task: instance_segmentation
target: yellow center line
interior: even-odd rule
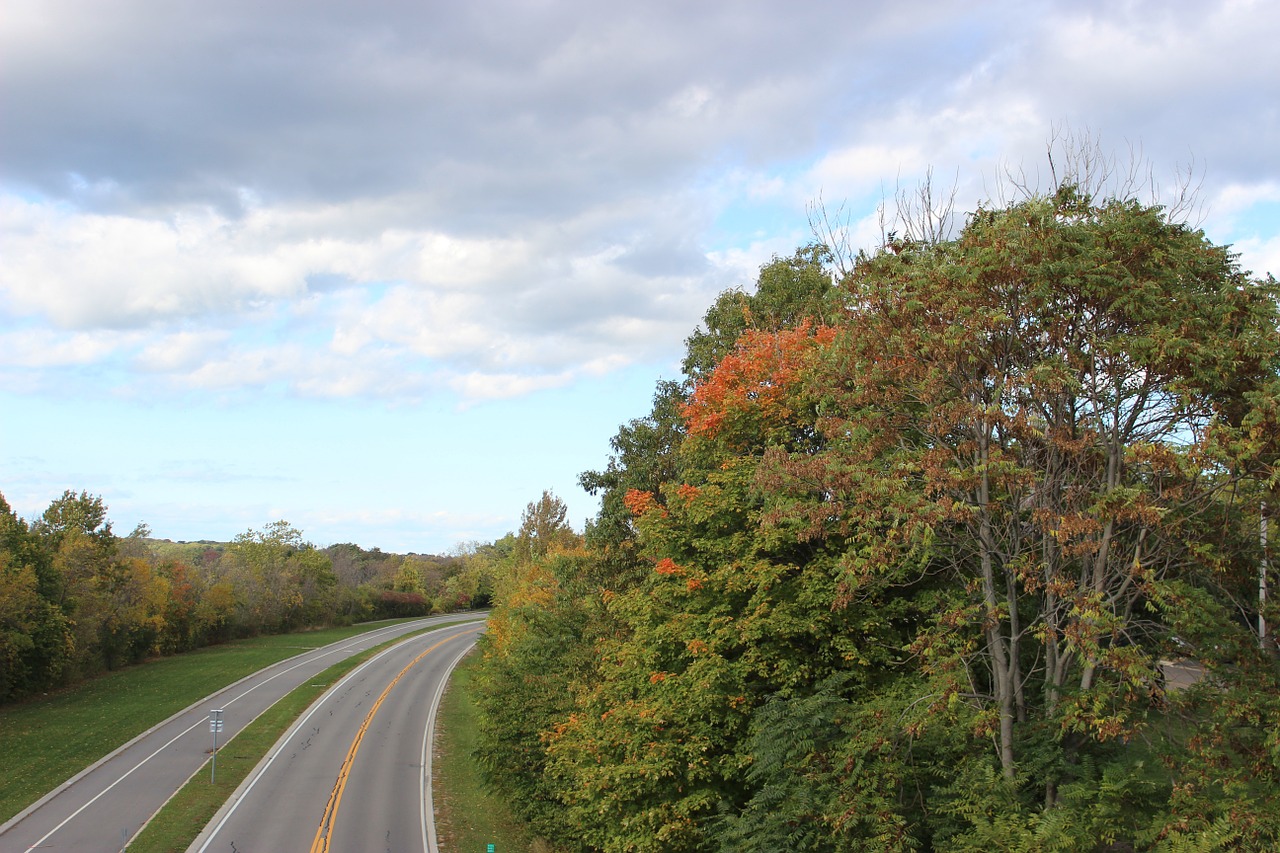
[[[333,789],[328,800],[325,811],[310,849],[312,853],[328,853],[336,816],[353,762],[363,738],[380,706],[400,679],[412,668],[430,653],[444,644],[467,634],[480,630],[481,625],[443,639],[424,651],[407,664],[387,686],[368,712],[351,745],[340,769]]]

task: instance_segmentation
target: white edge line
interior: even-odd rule
[[[234,812],[243,798],[248,795],[266,770],[298,731],[334,692],[372,663],[398,648],[398,643],[371,658],[353,670],[328,689],[306,714],[277,741],[271,750],[224,804],[215,817],[192,843],[188,850],[204,851]],[[197,848],[196,844],[200,842],[204,838],[203,844]]]
[[[57,786],[39,799],[0,825],[0,837],[16,826],[80,780],[152,734],[224,693],[251,679],[260,676],[263,672],[295,660],[299,657],[317,652],[332,653],[329,646],[337,646],[346,643],[355,643],[368,636],[390,630],[407,623],[397,623],[397,625],[379,628],[324,646],[300,652],[245,676],[196,701],[140,733]],[[441,617],[426,617],[430,619]]]
[[[325,691],[308,712],[275,743],[268,755],[263,758],[228,799],[187,849],[189,853],[203,853],[235,811],[240,803],[250,792],[288,743],[316,712],[348,681],[382,657],[399,649],[403,644],[426,637],[435,630],[445,630],[455,625],[447,624],[435,629],[431,632],[415,635],[393,645],[361,664]]]
[[[316,650],[317,651],[323,650],[323,653],[308,661],[301,662],[294,666],[273,675],[252,688],[223,703],[224,707],[232,704],[236,701],[243,698],[258,688],[268,683],[275,678],[301,666],[332,654],[336,651],[348,651],[352,646],[347,646],[341,649],[331,650],[326,646]],[[208,767],[210,762],[208,760],[194,769],[192,772],[174,791],[147,819],[134,833],[135,837],[140,834],[157,814],[190,782],[192,778],[201,773]],[[256,715],[251,719],[243,721],[238,729],[221,745],[220,749],[225,749],[233,742],[235,738],[256,721],[261,716],[271,709],[293,691],[289,691],[270,704],[265,707]],[[370,634],[377,633],[381,633],[389,629],[377,629],[365,635],[357,635],[361,637],[366,637]],[[206,721],[202,718],[195,723],[192,728],[199,726]],[[192,730],[191,728],[183,732],[183,736]],[[359,654],[360,650],[358,648],[353,654]],[[352,645],[360,645],[353,642]],[[337,641],[341,643],[346,641]]]
[[[149,824],[182,790],[196,775],[200,774],[209,766],[209,762],[207,760],[204,764],[194,769],[184,782],[178,786],[170,795],[144,822],[134,833],[135,838],[142,833],[142,832]],[[271,709],[289,694],[286,693],[270,705],[264,708],[253,718],[244,722],[240,729],[233,734],[231,738],[226,741],[222,746],[222,748],[226,748],[240,733],[251,725],[261,716]],[[430,630],[439,630],[442,628],[450,627],[453,623],[449,623],[436,628],[430,628]],[[396,626],[389,626],[388,629],[375,629],[374,631],[369,632],[369,634],[378,633]],[[221,808],[225,808],[225,803],[215,815],[215,818],[221,814]],[[242,694],[242,696],[236,698],[242,698],[243,695],[247,695],[247,691],[246,694]],[[239,791],[233,792],[233,796]],[[438,617],[427,617],[430,618],[440,618]],[[358,655],[359,650],[355,651]],[[466,623],[457,623],[461,625]],[[358,635],[361,636],[369,636],[367,635]],[[130,842],[132,844],[132,838]],[[408,639],[413,639],[412,637]],[[407,623],[399,623],[403,624]]]
[[[422,773],[420,777],[420,789],[421,819],[423,830],[423,841],[425,853],[438,853],[435,823],[435,814],[431,781],[432,773],[432,753],[431,746],[434,739],[434,728],[438,707],[452,672],[462,658],[474,648],[477,640],[473,635],[471,642],[457,654],[444,673],[432,701],[424,730],[422,749]]]
[[[194,730],[198,728],[205,722],[205,718],[200,718],[190,726],[177,734],[118,777],[59,823],[52,829],[28,848],[29,851],[40,848],[47,840],[57,833],[65,826],[94,804],[118,785],[161,753]],[[305,661],[300,661],[270,676],[237,696],[226,701],[223,705],[229,705],[243,698],[258,688],[291,671],[314,661],[314,659],[309,659]],[[343,650],[324,648],[309,650],[322,652],[315,657],[322,658]],[[304,652],[267,667],[269,669],[285,662],[295,660],[299,657],[311,653]],[[188,708],[177,716],[181,716],[192,708]],[[241,683],[246,679],[242,679],[235,684]],[[261,674],[261,670],[253,675]],[[203,765],[195,771],[202,769]],[[252,675],[245,678],[253,678]],[[230,687],[223,690],[230,690]],[[194,703],[198,705],[202,703]]]

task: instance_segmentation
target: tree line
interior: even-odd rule
[[[245,532],[229,543],[176,544],[151,538],[144,524],[123,538],[115,534],[101,497],[67,491],[31,522],[20,518],[0,495],[0,702],[17,700],[153,657],[181,652],[242,637],[393,617],[417,616],[488,605],[494,567],[516,550],[514,535],[487,545],[460,546],[452,556],[394,555],[345,543],[318,549],[285,520]]]
[[[722,293],[688,341],[680,380],[659,382],[650,413],[619,428],[608,467],[580,478],[602,503],[584,535],[525,552],[498,576],[480,673],[481,761],[491,782],[538,832],[564,849],[585,851],[1270,850],[1280,843],[1280,678],[1275,645],[1261,627],[1280,615],[1258,592],[1268,564],[1264,518],[1280,501],[1280,341],[1277,281],[1242,272],[1233,254],[1158,206],[1064,182],[1050,192],[974,209],[954,236],[923,228],[848,257],[819,242],[765,265],[753,290]]]

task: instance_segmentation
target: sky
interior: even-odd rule
[[[1258,276],[1280,270],[1280,5],[1268,0],[1065,0],[617,3],[589,0],[6,0],[0,19],[0,492],[19,515],[32,520],[67,489],[101,496],[119,535],[144,522],[157,538],[224,541],[282,518],[319,546],[348,541],[393,552],[444,553],[518,529],[523,509],[548,489],[565,501],[578,528],[599,509],[576,478],[606,465],[618,425],[648,413],[657,380],[678,378],[684,342],[720,291],[752,287],[760,265],[812,241],[811,212],[824,208],[854,247],[873,249],[882,229],[877,207],[930,176],[962,212],[1051,180],[1047,149],[1092,151],[1136,178],[1146,198],[1171,205],[1183,183],[1196,192],[1186,217]]]

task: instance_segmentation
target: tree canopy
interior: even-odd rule
[[[177,543],[150,539],[145,524],[123,539],[115,535],[102,497],[68,490],[32,523],[18,517],[0,495],[0,702],[22,699],[116,668],[234,638],[379,618],[417,616],[488,604],[495,564],[505,558],[496,545],[468,547],[451,556],[393,555],[348,544],[319,549],[306,541],[302,532],[283,520],[241,534],[231,543]]]
[[[1233,254],[1155,206],[1124,198],[1097,199],[1068,183],[1048,195],[975,210],[955,238],[888,239],[836,278],[821,246],[764,266],[755,293],[726,292],[688,342],[685,380],[660,384],[652,413],[621,428],[609,469],[582,476],[604,499],[582,553],[532,562],[498,591],[497,630],[484,640],[485,763],[493,780],[545,834],[571,849],[610,851],[1272,849],[1280,837],[1280,669],[1257,632],[1260,512],[1274,505],[1280,354],[1276,281],[1240,271]],[[543,700],[503,705],[514,683]]]

